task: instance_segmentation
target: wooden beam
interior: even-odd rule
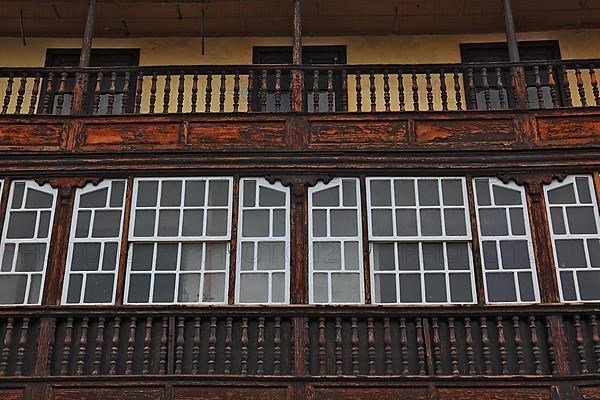
[[[302,33],[301,10],[301,0],[293,0],[293,35],[292,62],[294,65],[298,65],[302,64]],[[299,70],[292,70],[292,111],[301,112],[303,109],[303,97],[304,75],[303,71]]]
[[[507,38],[509,51],[509,57],[511,62],[520,62],[520,57],[516,35],[512,10],[511,4],[511,0],[502,0],[504,12]]]
[[[91,50],[95,25],[97,9],[97,0],[89,0],[88,7],[87,16],[80,57],[79,67],[84,68],[89,67],[90,63],[91,55]]]

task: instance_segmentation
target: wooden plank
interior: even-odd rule
[[[415,126],[416,142],[420,144],[435,144],[442,148],[448,144],[491,145],[514,145],[517,141],[517,132],[514,120],[509,118],[503,119],[498,118],[493,120],[465,119],[431,120],[415,120]]]

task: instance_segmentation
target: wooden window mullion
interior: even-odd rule
[[[233,185],[232,189],[233,193],[232,205],[231,236],[229,243],[230,247],[230,258],[228,276],[228,283],[227,303],[231,305],[235,304],[235,293],[236,283],[239,284],[236,280],[237,270],[237,258],[236,260],[238,226],[239,210],[239,184],[240,178],[238,174],[233,177]]]
[[[127,265],[129,241],[129,232],[133,192],[133,177],[127,177],[126,192],[124,207],[123,224],[121,235],[121,247],[119,250],[119,259],[117,269],[117,274],[115,302],[116,305],[122,305],[124,302],[124,294],[125,278],[127,269]]]
[[[368,222],[368,209],[366,193],[367,193],[366,179],[365,175],[361,175],[359,180],[360,184],[361,218],[362,230],[358,232],[362,234],[363,238],[362,242],[363,268],[365,304],[372,304],[371,279],[370,246]]]
[[[467,197],[468,203],[472,237],[471,243],[472,245],[473,269],[474,269],[477,300],[477,304],[481,305],[485,305],[486,301],[485,296],[485,285],[483,273],[483,265],[481,256],[478,227],[476,214],[474,193],[473,186],[473,176],[466,176],[467,192]]]

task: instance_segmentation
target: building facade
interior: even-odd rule
[[[600,4],[594,1],[445,1],[345,0],[200,1],[104,0],[10,1],[0,6],[0,392],[5,399],[154,399],[177,400],[224,399],[591,400],[600,398],[600,86]]]

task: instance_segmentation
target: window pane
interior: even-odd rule
[[[360,274],[349,274],[331,273],[332,293],[332,302],[337,303],[356,303],[361,301],[360,278]]]

